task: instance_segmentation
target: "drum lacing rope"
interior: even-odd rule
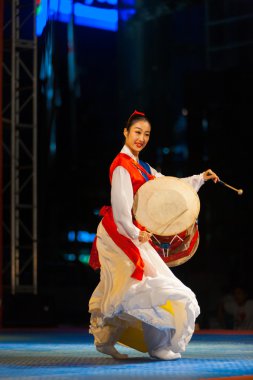
[[[163,254],[164,257],[168,257],[169,255],[169,251],[170,247],[175,239],[176,238],[177,238],[183,242],[185,240],[183,239],[178,235],[175,235],[170,242],[165,243],[161,243],[157,238],[156,236],[152,234],[152,236],[159,244],[160,248],[162,248]],[[166,245],[166,248],[163,247],[163,245]],[[166,254],[165,252],[166,250]]]

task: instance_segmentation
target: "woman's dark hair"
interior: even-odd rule
[[[151,125],[150,121],[146,116],[145,114],[137,111],[133,111],[135,112],[131,114],[131,115],[127,121],[125,128],[129,131],[132,125],[141,120],[146,121]]]

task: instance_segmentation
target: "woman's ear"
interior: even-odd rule
[[[128,133],[127,129],[125,127],[123,132],[125,139],[127,137]]]

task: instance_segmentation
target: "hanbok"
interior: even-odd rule
[[[96,346],[114,345],[117,341],[143,352],[148,352],[150,356],[156,357],[156,352],[160,350],[169,350],[175,353],[184,352],[192,336],[195,326],[195,321],[201,311],[195,296],[191,289],[183,284],[172,272],[149,242],[140,243],[138,239],[140,230],[133,220],[132,209],[134,194],[133,180],[128,169],[120,165],[116,166],[111,174],[111,197],[112,213],[117,233],[130,241],[139,253],[143,272],[139,278],[133,276],[137,264],[117,242],[103,223],[103,218],[98,226],[96,244],[100,265],[100,281],[89,300],[89,310],[91,314],[90,327],[90,333],[94,335],[94,341]],[[203,173],[182,179],[198,191],[204,182]],[[120,152],[136,161],[137,160],[126,145]],[[159,177],[163,175],[150,166],[150,176]],[[127,342],[127,336],[131,342]]]

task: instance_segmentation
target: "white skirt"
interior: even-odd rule
[[[109,325],[113,326],[113,320],[118,320],[122,321],[121,326],[127,321],[127,325],[136,319],[144,323],[145,326],[152,326],[164,333],[164,337],[168,336],[168,342],[163,345],[175,352],[183,352],[191,338],[194,331],[195,321],[200,312],[198,304],[194,293],[179,280],[174,275],[155,250],[149,243],[145,243],[141,244],[138,240],[133,241],[138,248],[144,263],[144,274],[142,280],[139,281],[131,277],[135,267],[127,256],[113,241],[105,230],[101,222],[98,227],[97,236],[97,245],[101,267],[101,272],[100,281],[93,293],[89,302],[89,312],[100,316],[100,336],[97,341],[103,344],[103,339],[108,341],[108,334],[112,334],[112,329],[106,327],[106,321],[110,321]],[[173,314],[160,307],[166,304],[169,299],[173,309]],[[96,327],[92,329],[92,322],[90,331],[94,334],[96,344]],[[105,331],[101,342],[101,329]]]

